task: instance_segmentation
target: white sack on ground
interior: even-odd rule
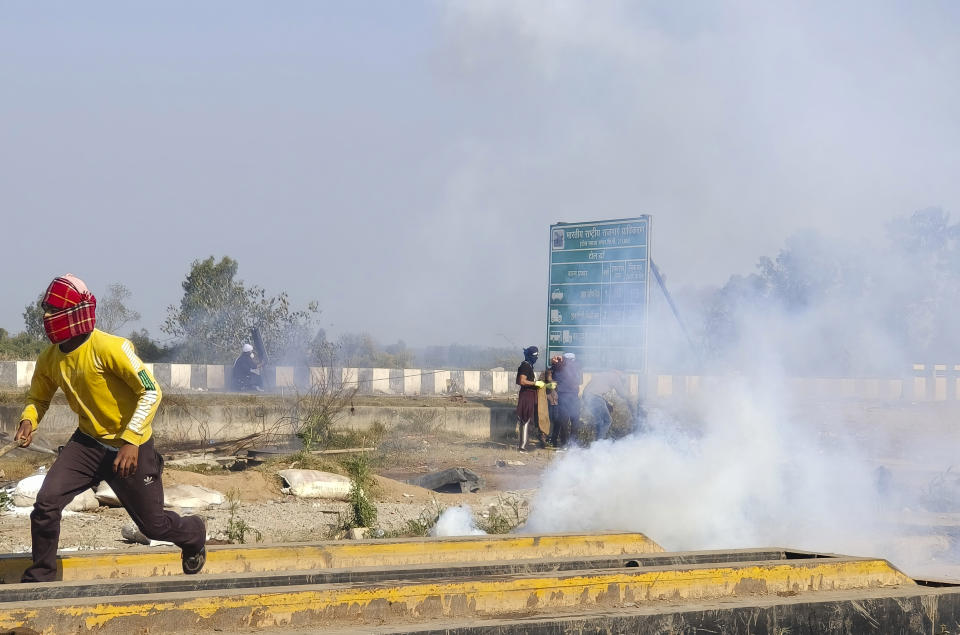
[[[32,507],[46,475],[42,474],[36,474],[21,480],[14,490],[12,496],[14,505],[18,507]],[[100,507],[92,488],[78,494],[66,507],[65,510],[77,512],[90,511]]]
[[[113,507],[120,507],[121,505],[116,495],[108,483],[104,481],[99,484],[95,491],[96,499],[103,505]]]
[[[82,512],[85,511],[92,511],[98,509],[100,505],[93,490],[94,489],[88,489],[78,495],[64,508],[68,511]]]
[[[164,487],[164,507],[172,507],[202,509],[214,505],[221,505],[224,501],[226,496],[215,490],[195,485],[180,484]]]
[[[336,500],[344,500],[348,499],[351,487],[351,480],[345,476],[314,470],[294,469],[280,470],[276,473],[283,479],[291,494],[303,498],[318,498]]]

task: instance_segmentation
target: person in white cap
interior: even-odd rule
[[[263,387],[262,377],[260,371],[262,363],[257,359],[251,344],[246,343],[242,345],[242,351],[236,360],[233,366],[232,377],[232,385],[235,390],[240,391],[246,391],[250,390],[263,391]]]

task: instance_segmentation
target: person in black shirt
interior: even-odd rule
[[[524,360],[518,368],[515,384],[520,385],[516,414],[520,428],[518,450],[525,453],[530,427],[535,427],[540,435],[541,447],[543,443],[542,435],[536,425],[537,409],[537,390],[545,386],[544,382],[535,380],[534,366],[538,357],[538,349],[535,345],[524,349]]]
[[[552,373],[552,381],[557,383],[559,415],[562,430],[569,430],[569,438],[576,443],[579,437],[579,433],[582,426],[580,416],[581,411],[580,388],[582,381],[582,373],[574,353],[566,352],[563,356],[561,363]]]
[[[562,355],[556,355],[550,358],[550,365],[545,372],[546,392],[550,424],[550,444],[555,448],[561,448],[567,444],[569,435],[569,428],[562,420],[555,377],[562,364]]]

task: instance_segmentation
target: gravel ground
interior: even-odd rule
[[[515,525],[525,520],[530,500],[537,490],[533,487],[543,469],[553,457],[553,452],[543,450],[522,454],[503,444],[432,438],[409,441],[420,451],[373,457],[378,474],[373,494],[378,514],[377,528],[389,536],[414,535],[424,521],[433,521],[442,508],[464,504],[470,505],[479,524],[489,523],[491,519]],[[163,476],[165,487],[177,484],[201,485],[227,494],[234,492],[238,498],[235,502],[200,510],[176,510],[206,517],[209,537],[214,542],[227,542],[231,518],[235,527],[241,522],[250,528],[246,533],[245,542],[287,542],[342,539],[344,522],[350,517],[349,505],[343,502],[302,499],[280,492],[280,481],[272,475],[275,470],[305,465],[277,464],[273,470],[258,469],[235,472],[220,470],[205,473],[168,467]],[[102,506],[93,512],[77,513],[65,512],[62,523],[60,550],[119,549],[140,546],[122,539],[121,528],[132,523],[124,509]],[[438,493],[401,482],[414,476],[457,466],[469,468],[484,477],[485,486],[480,492],[467,494]],[[29,508],[0,513],[0,552],[30,552]],[[8,477],[34,469],[21,458],[6,463]]]

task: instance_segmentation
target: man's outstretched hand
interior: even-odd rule
[[[136,473],[139,451],[139,446],[127,443],[122,446],[119,450],[113,466],[115,472],[122,478],[126,478]]]
[[[34,432],[32,423],[28,420],[22,420],[14,438],[20,447],[27,447],[31,444]]]

